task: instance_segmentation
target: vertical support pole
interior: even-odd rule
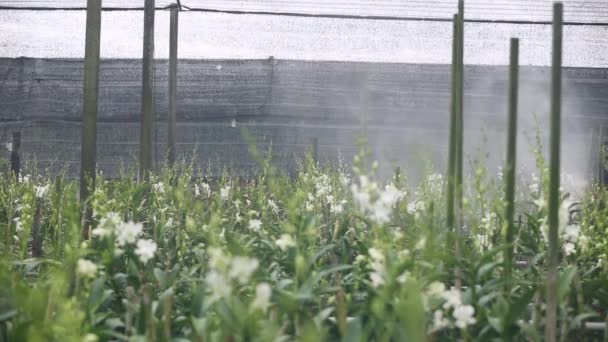
[[[11,156],[11,169],[12,175],[17,181],[19,180],[20,172],[21,161],[20,154],[21,136],[21,132],[14,132],[12,133]]]
[[[514,249],[513,245],[515,227],[514,222],[515,177],[516,169],[517,131],[518,84],[519,80],[519,39],[512,38],[510,48],[509,88],[508,124],[506,164],[505,169],[505,198],[506,202],[504,219],[506,227],[505,235],[506,247],[504,258],[504,268],[505,292],[508,297],[511,289],[511,278],[513,266]]]
[[[457,83],[458,75],[457,58],[459,42],[458,41],[459,37],[458,14],[453,15],[453,42],[451,80],[452,91],[451,92],[450,115],[450,125],[448,153],[447,189],[447,224],[449,231],[449,236],[453,236],[455,227],[454,214],[456,170],[457,120]],[[449,237],[448,244],[448,248],[452,249],[453,239]]]
[[[170,168],[174,165],[176,158],[176,102],[177,80],[178,47],[178,21],[179,9],[176,3],[171,7],[170,18],[170,43],[169,66],[169,100],[168,123],[168,143],[169,147],[168,152],[168,160]]]
[[[364,137],[367,141],[367,128],[369,117],[369,97],[368,76],[367,71],[362,71],[360,85],[359,101],[360,115],[360,123]]]
[[[562,48],[563,5],[555,2],[553,10],[553,46],[552,69],[551,100],[551,125],[550,148],[550,168],[548,214],[549,234],[547,284],[547,298],[545,334],[545,341],[550,342],[556,341],[557,329],[557,297],[558,275],[558,261],[559,244],[558,233],[560,200],[559,196],[560,178],[560,147],[561,125],[561,82]]]
[[[95,188],[96,146],[98,103],[99,73],[100,55],[100,40],[102,0],[88,0],[87,5],[86,39],[85,48],[84,83],[84,94],[82,122],[81,166],[80,179],[80,200],[84,205],[84,217],[81,235],[84,240],[88,239],[90,226],[92,222],[93,211],[91,206],[87,202],[92,192]]]
[[[607,152],[608,145],[606,144],[604,132],[604,126],[600,125],[598,129],[599,133],[598,134],[598,153],[596,157],[598,161],[596,165],[599,165],[596,169],[596,176],[598,180],[598,184],[602,187],[606,185],[606,175],[608,172],[606,169],[607,156]]]
[[[457,237],[455,241],[455,255],[458,260],[461,256],[460,235],[463,224],[463,155],[464,130],[463,119],[464,87],[464,0],[459,0],[458,5],[459,14],[458,17],[458,31],[457,70],[457,81],[456,88],[457,92],[456,123],[457,129],[456,142],[456,168],[455,172],[456,184],[455,188],[456,196],[455,203],[456,201],[455,220],[456,228],[455,230]],[[455,287],[461,289],[461,269],[457,266],[455,270]]]
[[[312,155],[313,161],[315,164],[315,168],[318,164],[318,139],[319,138],[315,137],[311,139],[312,151]]]
[[[142,110],[141,121],[140,144],[140,179],[145,180],[149,179],[150,174],[152,170],[154,159],[154,124],[155,116],[154,93],[154,33],[155,11],[155,0],[145,0],[144,17],[143,67],[142,74]]]

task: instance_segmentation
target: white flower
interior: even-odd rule
[[[137,241],[137,247],[134,253],[140,258],[141,262],[145,264],[149,260],[153,258],[155,253],[157,249],[157,244],[153,240],[145,239],[141,239]]]
[[[284,251],[291,247],[296,247],[296,243],[292,236],[288,234],[282,234],[280,238],[275,241],[275,243],[280,249]]]
[[[430,284],[429,285],[427,289],[426,294],[431,297],[440,297],[445,291],[445,286],[442,282],[436,281],[435,281]]]
[[[259,263],[257,259],[247,257],[237,256],[232,260],[228,274],[230,278],[237,280],[241,284],[245,284],[258,267]]]
[[[224,253],[220,248],[214,247],[210,247],[208,250],[209,260],[209,264],[212,268],[221,270],[225,270],[228,266],[230,262],[230,257],[224,254]]]
[[[195,196],[198,197],[200,196],[200,189],[198,185],[199,184],[195,184],[194,188]]]
[[[415,248],[417,250],[421,250],[425,248],[426,244],[426,237],[423,237],[416,243]]]
[[[49,189],[50,185],[48,184],[44,186],[36,186],[35,189],[36,197],[38,198],[42,198],[45,196]]]
[[[249,221],[248,228],[253,231],[256,232],[260,231],[262,224],[262,222],[261,221],[257,219],[254,219]]]
[[[279,208],[275,201],[271,199],[269,199],[268,202],[268,204],[271,209],[275,214],[279,212]]]
[[[443,312],[440,310],[436,310],[433,315],[433,324],[432,331],[437,331],[442,330],[450,326],[450,321],[446,318],[443,316]]]
[[[379,261],[384,261],[384,255],[379,249],[375,248],[369,248],[368,251],[369,256],[373,259]]]
[[[380,224],[388,223],[390,221],[390,217],[392,212],[392,204],[387,204],[378,199],[374,204],[370,213],[370,218],[374,221]]]
[[[412,274],[408,271],[406,271],[398,277],[397,278],[396,280],[401,284],[405,284],[411,275]]]
[[[581,229],[580,225],[576,224],[570,224],[565,227],[564,233],[563,235],[565,240],[571,242],[575,242],[578,240]]]
[[[542,211],[543,210],[547,207],[547,203],[543,195],[537,199],[533,200],[533,202],[538,208],[538,209]]]
[[[474,308],[470,305],[461,305],[456,307],[453,312],[453,316],[456,320],[455,325],[461,329],[463,329],[470,325],[474,324],[477,321],[474,317],[475,312]]]
[[[86,278],[93,278],[96,276],[97,270],[98,269],[96,264],[86,259],[79,259],[77,263],[77,267],[76,272],[80,275]]]
[[[228,199],[230,194],[231,188],[229,185],[227,185],[221,189],[220,190],[220,196],[223,200],[227,200]]]
[[[23,227],[21,222],[20,217],[15,217],[13,220],[15,224],[15,231],[18,233],[23,231]]]
[[[378,288],[381,285],[385,284],[385,281],[381,273],[373,272],[371,273],[370,274],[370,279],[374,288]]]
[[[92,236],[97,236],[101,238],[107,237],[111,235],[115,227],[121,223],[121,218],[117,213],[113,212],[109,212],[106,216],[101,219],[97,227],[91,231]]]
[[[83,342],[98,342],[99,340],[98,336],[94,334],[90,333],[89,333],[83,338]]]
[[[159,182],[155,184],[153,184],[153,190],[158,193],[162,193],[161,194],[165,192],[165,190],[163,182]]]
[[[272,287],[267,283],[261,283],[256,286],[256,298],[252,301],[251,306],[252,309],[258,309],[265,312],[270,305],[270,301],[272,293]]]
[[[19,183],[26,183],[30,181],[31,176],[28,174],[24,175],[19,175]]]
[[[443,305],[443,309],[448,309],[452,307],[456,308],[462,304],[461,295],[460,291],[459,290],[455,288],[451,288],[450,290],[444,291],[441,295],[441,296],[445,301]]]
[[[139,234],[141,234],[143,230],[143,225],[140,223],[135,223],[130,221],[122,223],[117,226],[117,235],[116,239],[119,246],[123,246],[128,243],[134,243],[136,240]]]
[[[229,283],[224,275],[212,269],[207,275],[205,280],[209,289],[211,293],[210,300],[212,302],[219,299],[229,296],[231,293],[231,288]]]
[[[564,244],[563,247],[565,255],[569,256],[575,252],[575,247],[574,243],[568,242]]]
[[[384,191],[381,195],[381,200],[387,204],[388,204],[393,207],[395,206],[397,202],[403,198],[406,194],[406,192],[398,189],[392,184],[389,184],[385,186],[385,190]]]

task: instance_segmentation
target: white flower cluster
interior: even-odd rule
[[[232,282],[242,285],[247,284],[254,272],[258,269],[259,263],[257,259],[243,256],[239,256],[233,257],[224,253],[220,248],[212,247],[208,249],[210,271],[206,275],[205,280],[210,291],[210,299],[212,302],[228,296],[232,293]]]
[[[139,237],[143,231],[143,225],[140,223],[136,223],[131,221],[127,222],[123,222],[118,214],[113,212],[110,212],[100,220],[98,226],[92,230],[91,234],[102,239],[115,235],[116,244],[120,247],[136,244],[135,253],[139,258],[141,262],[145,264],[154,257],[157,249],[157,244],[153,240],[145,239],[139,239]]]
[[[272,290],[271,286],[267,283],[263,282],[256,286],[256,295],[254,299],[251,304],[251,310],[259,310],[263,312],[267,310],[271,303],[270,302],[272,294]]]
[[[291,235],[287,234],[283,234],[280,238],[275,241],[275,243],[281,250],[285,251],[289,248],[292,247],[296,247],[296,242]]]
[[[271,210],[273,213],[278,214],[279,212],[279,208],[276,202],[272,199],[268,199],[268,206]]]
[[[165,192],[165,187],[163,182],[158,182],[152,185],[153,187],[154,192],[161,194],[164,194]]]
[[[493,246],[491,238],[496,232],[498,228],[497,222],[498,218],[495,212],[489,212],[481,219],[480,226],[480,233],[475,235],[478,247],[481,253],[490,250]]]
[[[390,221],[391,213],[397,202],[403,198],[407,193],[403,190],[399,190],[393,184],[386,185],[384,189],[380,189],[377,183],[369,180],[367,176],[363,175],[359,177],[359,184],[352,184],[351,189],[355,203],[362,212],[368,215],[370,219],[380,224],[386,223]]]
[[[369,248],[368,252],[370,259],[369,265],[371,270],[370,273],[370,280],[374,288],[378,288],[380,286],[385,284],[386,280],[385,256],[379,249],[373,248]]]
[[[430,331],[437,331],[449,328],[453,325],[460,329],[464,329],[476,322],[475,315],[475,309],[470,305],[462,303],[462,294],[458,289],[452,288],[446,291],[444,284],[439,282],[432,282],[429,286],[425,294],[426,297],[439,298],[443,300],[443,306],[433,312],[433,323]],[[451,311],[451,319],[445,314]]]
[[[258,219],[253,219],[249,221],[248,225],[248,229],[249,229],[254,232],[259,232],[262,228],[262,222]]]
[[[559,219],[558,233],[559,237],[562,242],[562,247],[565,255],[570,255],[575,252],[577,242],[579,238],[581,229],[579,224],[572,224],[570,217],[570,208],[573,202],[569,200],[564,200],[560,205],[558,221]],[[545,243],[548,243],[548,237],[549,231],[548,218],[546,215],[539,219],[541,232]],[[544,211],[546,207],[546,202],[540,199],[535,202],[539,207],[539,209]]]
[[[305,207],[307,211],[313,211],[315,208],[315,204],[319,203],[322,205],[328,205],[329,209],[332,214],[339,214],[343,212],[344,206],[347,202],[346,200],[337,200],[334,194],[334,190],[331,184],[331,179],[328,174],[311,175],[307,173],[303,175],[304,182],[313,182],[315,190],[314,193],[309,193]],[[343,174],[341,174],[341,182],[348,182],[348,178]]]
[[[209,184],[205,182],[201,182],[200,188],[198,184],[195,184],[194,188],[195,196],[197,197],[210,198],[212,194],[211,189]]]
[[[231,186],[229,185],[225,185],[224,187],[220,189],[220,195],[221,199],[225,201],[229,199],[231,191]]]
[[[79,276],[86,278],[93,278],[97,275],[98,268],[96,264],[86,259],[79,259],[77,263],[76,271]]]
[[[35,187],[35,191],[36,197],[40,199],[44,197],[47,193],[49,189],[50,185],[48,184],[44,186],[37,186]]]

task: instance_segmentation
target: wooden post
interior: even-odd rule
[[[172,167],[176,160],[176,102],[177,80],[178,47],[178,22],[179,8],[177,4],[175,4],[171,7],[170,18],[170,43],[169,66],[169,100],[168,123],[168,158],[169,166]]]
[[[508,118],[507,150],[505,172],[505,197],[506,203],[504,220],[506,225],[505,240],[507,245],[504,257],[504,268],[505,292],[508,298],[511,288],[511,276],[513,267],[514,249],[513,245],[515,228],[513,219],[514,219],[515,182],[516,166],[517,130],[517,120],[519,69],[519,39],[513,38],[511,40],[509,77],[509,95]]]
[[[21,161],[20,155],[21,133],[19,132],[14,132],[12,133],[11,156],[11,170],[12,174],[15,178],[15,180],[19,181]]]
[[[81,233],[84,240],[88,239],[90,226],[92,222],[93,211],[91,207],[87,202],[90,195],[94,190],[95,186],[96,148],[96,130],[98,107],[99,69],[100,59],[100,40],[102,0],[88,0],[87,5],[86,39],[85,46],[84,85],[84,94],[82,122],[81,166],[80,179],[80,200],[84,205],[84,222]]]
[[[558,235],[560,199],[559,191],[560,183],[560,147],[561,125],[561,81],[563,5],[555,2],[553,12],[553,47],[552,70],[551,99],[551,121],[549,183],[548,216],[549,233],[548,238],[549,242],[548,249],[547,289],[545,329],[545,341],[550,342],[556,341],[557,331],[557,316],[558,256],[560,248]]]
[[[145,0],[144,17],[144,32],[142,74],[142,109],[140,139],[140,180],[148,180],[154,164],[154,124],[155,116],[154,93],[154,32],[155,10],[155,0]]]

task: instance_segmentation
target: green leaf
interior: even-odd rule
[[[565,296],[570,292],[570,286],[575,275],[576,275],[577,269],[575,266],[569,266],[565,271],[560,274],[558,289],[558,301],[561,302],[563,301]]]
[[[0,322],[6,321],[11,319],[17,315],[18,313],[19,312],[15,309],[13,310],[6,311],[0,314]]]

